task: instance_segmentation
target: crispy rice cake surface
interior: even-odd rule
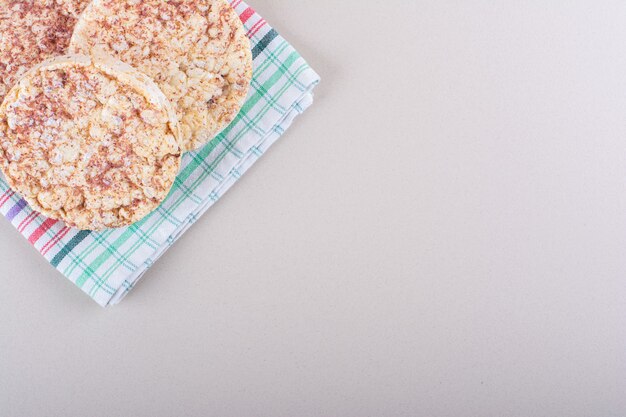
[[[223,0],[94,0],[87,7],[76,26],[69,51],[93,55],[110,54],[131,65],[153,78],[174,106],[180,123],[183,144],[185,150],[195,150],[211,140],[233,120],[239,111],[247,94],[252,76],[252,60],[249,40],[238,16],[232,7]]]
[[[10,186],[16,191],[36,210],[51,218],[65,221],[69,225],[84,230],[98,230],[129,225],[145,217],[163,201],[173,184],[181,163],[181,148],[176,117],[166,97],[149,78],[127,65],[112,58],[101,60],[79,55],[56,57],[34,67],[8,93],[0,109],[0,166]]]
[[[35,65],[49,58],[66,53],[75,24],[79,15],[87,4],[89,0],[0,0],[0,103],[9,90],[25,72]]]

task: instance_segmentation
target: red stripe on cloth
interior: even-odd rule
[[[33,211],[18,225],[17,229],[21,234],[27,226],[31,224],[38,214],[37,212]]]
[[[231,6],[234,8],[235,8],[241,4],[242,0],[235,0],[231,2]]]
[[[49,219],[47,219],[32,233],[28,240],[33,246],[41,237],[44,233],[50,229],[53,225],[57,223],[57,220]]]
[[[12,197],[14,194],[15,193],[11,190],[7,190],[0,199],[0,206],[4,205],[8,199]]]
[[[244,24],[248,21],[250,17],[254,15],[255,11],[250,7],[249,7],[243,11],[240,15],[240,19]]]
[[[267,22],[263,19],[262,19],[258,22],[248,31],[247,36],[248,37],[250,38],[256,34]]]
[[[43,246],[41,250],[41,254],[44,255],[66,235],[70,230],[70,228],[66,226],[66,227],[62,228],[54,237]]]

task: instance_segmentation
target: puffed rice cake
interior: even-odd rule
[[[77,23],[70,44],[70,52],[95,55],[110,54],[131,65],[153,78],[175,107],[180,124],[184,150],[194,150],[208,142],[231,122],[239,111],[247,94],[252,76],[252,59],[249,40],[238,16],[232,7],[223,0],[94,0],[87,7]]]
[[[176,116],[166,97],[150,79],[129,66],[112,58],[104,60],[77,55],[53,58],[33,68],[10,90],[0,108],[0,166],[10,186],[26,200],[32,208],[53,219],[59,219],[78,229],[96,230],[126,226],[140,220],[152,211],[164,200],[173,184],[181,163],[181,151]]]
[[[0,102],[9,90],[25,72],[35,65],[48,58],[66,53],[77,18],[87,4],[89,0],[0,0]]]

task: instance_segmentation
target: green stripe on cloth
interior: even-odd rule
[[[252,50],[252,53],[253,59],[256,59],[258,56],[271,42],[273,40],[278,36],[278,33],[273,29],[271,29],[257,44]]]
[[[57,267],[64,258],[81,242],[92,232],[86,231],[80,231],[64,246],[61,249],[50,262],[52,266]]]
[[[76,284],[78,287],[82,287],[86,281],[94,271],[98,269],[111,255],[112,251],[110,250],[106,250],[97,257],[95,261],[90,264],[80,277],[76,280]],[[126,241],[135,234],[136,231],[139,226],[136,224],[131,225],[133,226],[128,227],[122,235],[118,238],[110,245],[110,249],[115,250],[118,248]]]

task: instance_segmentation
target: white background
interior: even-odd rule
[[[253,4],[309,61],[323,77],[313,106],[269,153],[165,255],[121,305],[104,311],[46,263],[6,221],[0,221],[0,416],[207,416],[232,417],[557,416],[624,417],[626,408],[626,1],[359,0],[255,0]]]

